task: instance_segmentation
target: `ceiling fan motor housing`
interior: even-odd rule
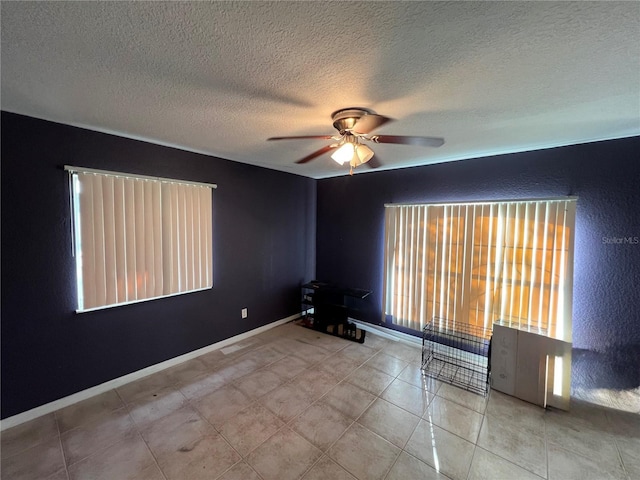
[[[359,119],[365,115],[373,114],[372,110],[350,107],[352,108],[341,109],[332,113],[333,126],[343,135],[351,130]]]

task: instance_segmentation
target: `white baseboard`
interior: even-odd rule
[[[131,382],[182,363],[202,355],[225,347],[264,332],[278,326],[299,318],[302,314],[298,313],[290,316],[199,349],[142,369],[70,395],[7,418],[0,421],[0,432],[71,405],[122,386]]]

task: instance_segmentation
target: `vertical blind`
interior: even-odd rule
[[[391,316],[393,323],[417,330],[422,329],[434,316],[490,329],[495,321],[525,325],[527,329],[566,341],[571,341],[573,239],[576,199],[436,205],[389,205],[385,210],[385,278],[384,304],[386,316]]]
[[[193,291],[212,287],[212,198],[210,186],[106,173],[84,172],[71,172],[74,214],[74,234],[78,284],[78,311],[83,311]]]

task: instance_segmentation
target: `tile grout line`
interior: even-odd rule
[[[134,424],[138,434],[144,443],[152,457],[156,466],[165,480],[168,480],[165,474],[163,469],[161,467],[156,456],[139,428],[135,422],[134,423]]]
[[[546,471],[546,479],[550,479],[550,474],[549,451],[549,441],[547,429],[547,418],[543,416],[544,436],[544,444]]]
[[[482,419],[474,445],[474,451],[472,457],[471,462],[468,473],[467,474],[467,480],[468,480],[471,475],[471,467],[473,466],[473,462],[480,447],[479,447],[478,443],[480,439],[480,435],[484,426],[486,419],[486,407],[485,409],[485,413],[482,414]],[[488,404],[489,398],[487,400],[487,404]],[[491,393],[489,391],[489,397]]]
[[[631,474],[627,471],[627,467],[618,442],[618,436],[611,433],[612,438],[613,438],[618,456],[619,462],[622,467],[623,472],[630,480]],[[608,432],[613,432],[614,428],[609,417],[605,412],[605,417],[607,420],[607,427]]]
[[[474,461],[479,447],[478,446],[477,444],[474,444],[473,455],[472,453],[471,461],[469,465],[469,468],[466,476],[466,480],[470,480],[470,478]]]
[[[62,441],[62,436],[56,413],[54,410],[54,419],[56,426],[58,440],[59,446],[63,461],[65,474],[68,480],[70,479],[70,473],[69,473],[67,460],[63,446]]]

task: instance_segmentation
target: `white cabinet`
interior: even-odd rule
[[[568,409],[570,389],[571,343],[551,338],[541,333],[529,331],[519,324],[506,325],[498,321],[493,328],[491,359],[491,368],[492,388],[502,392],[544,407],[548,405],[563,409]]]

